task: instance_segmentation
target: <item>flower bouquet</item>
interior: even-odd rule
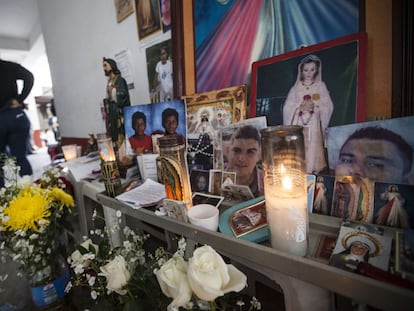
[[[150,236],[137,234],[127,226],[122,230],[123,244],[114,248],[110,243],[111,232],[118,231],[120,227],[91,230],[90,237],[84,237],[74,251],[68,258],[68,262],[72,270],[72,276],[66,290],[69,294],[76,298],[75,308],[80,309],[105,310],[166,310],[162,307],[167,306],[167,300],[160,290],[153,271],[157,266],[157,261],[151,253],[146,251],[146,242]],[[95,210],[94,218],[98,217]],[[118,211],[117,216],[123,216]]]
[[[245,288],[247,279],[245,275],[233,266],[226,264],[221,256],[209,246],[203,246],[196,249],[193,256],[187,261],[185,257],[186,242],[183,238],[178,243],[178,250],[172,255],[166,252],[163,247],[156,248],[149,235],[139,235],[126,226],[122,232],[125,241],[118,247],[111,247],[109,237],[112,229],[107,228],[91,231],[92,238],[85,237],[68,259],[72,272],[73,278],[66,289],[78,297],[83,293],[89,300],[83,303],[82,308],[117,310],[179,310],[183,308],[187,310],[242,310],[243,302],[230,292],[238,292]],[[253,297],[249,310],[260,309],[260,303]],[[149,250],[150,248],[155,248],[154,255]],[[121,219],[122,214],[118,211],[118,215]],[[99,241],[94,244],[93,240]]]
[[[2,254],[10,257],[18,264],[19,274],[27,277],[32,288],[32,297],[36,306],[43,306],[48,305],[62,298],[64,293],[61,288],[65,286],[64,270],[65,266],[64,260],[60,260],[59,251],[63,243],[60,240],[64,231],[66,222],[66,216],[74,205],[73,197],[65,191],[69,183],[65,178],[61,169],[56,167],[44,172],[41,178],[34,183],[29,176],[20,177],[18,173],[20,168],[15,165],[14,159],[2,156],[4,185],[0,190],[0,237]],[[48,294],[44,293],[44,284],[48,284]]]

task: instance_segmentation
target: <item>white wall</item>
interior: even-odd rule
[[[131,105],[150,103],[146,64],[145,47],[138,39],[136,25],[135,12],[119,24],[117,23],[114,4],[114,0],[38,0],[39,11],[43,35],[48,56],[53,85],[53,92],[62,136],[85,138],[89,132],[102,132],[104,128],[100,112],[100,104],[105,96],[106,79],[102,67],[102,56],[113,58],[115,54],[128,48],[131,56],[132,73],[135,85],[134,89],[130,90]],[[157,38],[157,42],[166,40],[170,33],[168,33],[161,38]]]
[[[32,130],[40,129],[40,126],[38,112],[36,106],[35,97],[43,95],[46,91],[52,88],[52,84],[48,60],[45,49],[43,37],[41,34],[38,38],[34,43],[31,48],[21,65],[31,71],[35,78],[33,87],[30,94],[25,101],[28,105],[28,115],[31,122]]]

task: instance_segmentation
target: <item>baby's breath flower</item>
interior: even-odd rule
[[[96,277],[91,277],[90,275],[88,279],[88,283],[90,286],[94,286],[95,284]]]
[[[92,290],[91,293],[91,298],[94,300],[96,300],[98,296],[98,293],[94,290]]]
[[[72,288],[72,283],[69,281],[65,288],[64,292],[65,290],[65,293],[71,292],[70,291]]]
[[[254,296],[253,296],[251,301],[250,302],[250,303],[255,309],[260,310],[261,310],[261,304],[259,300]]]
[[[79,264],[80,265],[76,265],[74,269],[74,272],[78,275],[83,273],[84,271],[83,265]]]
[[[94,208],[92,216],[92,220],[95,220],[97,216],[97,210],[95,209]]]

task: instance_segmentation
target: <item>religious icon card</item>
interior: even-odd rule
[[[388,271],[390,257],[393,237],[393,231],[390,230],[381,234],[383,231],[370,224],[348,221],[344,221],[341,226],[337,241],[330,260],[330,265],[332,265],[347,270],[357,272],[361,264],[366,263],[383,270]]]
[[[352,220],[370,223],[372,223],[373,215],[373,204],[374,182],[367,178],[361,178],[354,176],[336,176],[334,186],[331,210],[331,216]]]
[[[265,199],[254,204],[237,210],[232,213],[229,218],[230,226],[233,233],[236,237],[239,237],[267,226],[267,219],[266,214]]]

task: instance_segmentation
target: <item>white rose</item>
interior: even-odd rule
[[[71,255],[71,259],[72,263],[71,266],[81,265],[85,267],[89,266],[89,260],[91,256],[87,256],[83,255],[82,254],[79,250],[75,250]],[[99,248],[98,245],[94,244],[91,239],[88,239],[79,245],[84,248],[90,253],[92,248],[93,249],[92,254],[96,256],[98,252]]]
[[[221,256],[212,248],[208,245],[195,249],[193,256],[189,261],[188,268],[188,279],[192,290],[201,300],[212,301],[218,297],[235,290],[237,292],[243,289],[247,283],[247,277],[240,271],[230,264],[226,264]]]
[[[183,306],[190,301],[192,293],[187,279],[187,264],[182,257],[173,257],[166,262],[156,273],[157,279],[163,293],[168,297],[173,298],[173,300],[168,307],[168,310],[173,310],[174,306],[176,308]]]
[[[107,285],[106,287],[109,293],[114,291],[121,295],[125,295],[127,292],[126,290],[122,290],[122,287],[127,284],[131,276],[131,275],[127,268],[127,264],[123,256],[117,255],[114,259],[104,266],[100,268],[101,272],[99,275],[105,276],[107,281]]]

